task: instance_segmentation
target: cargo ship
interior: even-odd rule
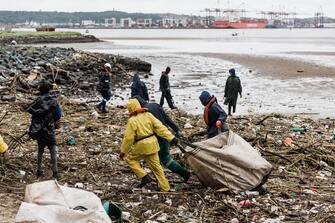
[[[264,19],[241,19],[236,21],[232,21],[221,19],[217,19],[213,21],[212,28],[223,29],[262,29],[266,28],[268,24],[268,20]]]

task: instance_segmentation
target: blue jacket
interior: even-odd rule
[[[207,128],[208,138],[211,138],[216,136],[220,133],[218,129],[216,127],[216,123],[218,120],[221,121],[222,125],[221,132],[225,132],[229,130],[226,124],[227,114],[221,106],[216,101],[214,96],[212,96],[207,92],[203,92],[200,97],[199,97],[203,105],[206,106],[213,100],[215,100],[215,102],[211,104],[207,112],[205,108],[204,117],[206,116],[208,119]]]
[[[110,91],[110,82],[111,82],[109,73],[105,72],[101,72],[99,77],[99,81],[98,90],[100,93],[108,91]]]
[[[221,132],[225,132],[229,130],[228,129],[225,123],[227,118],[227,114],[226,113],[218,103],[214,103],[210,108],[208,112],[209,113],[208,116],[209,122],[207,130],[208,132],[208,138],[211,138],[216,136],[219,134],[219,130],[216,127],[216,121],[220,120],[222,124]]]

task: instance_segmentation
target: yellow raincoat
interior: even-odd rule
[[[0,136],[0,154],[2,154],[6,152],[8,148],[7,144],[5,143],[1,135]]]
[[[159,149],[159,145],[155,134],[170,141],[175,137],[164,125],[149,112],[143,112],[134,115],[129,118],[124,135],[123,141],[121,147],[121,152],[126,154],[126,161],[130,167],[139,178],[142,178],[148,174],[145,171],[140,165],[139,160],[145,160],[149,167],[157,178],[160,188],[164,191],[168,191],[170,188],[169,184],[165,176],[164,171],[160,163],[158,153]],[[140,103],[135,99],[130,99],[127,104],[128,111],[131,113],[141,108]]]

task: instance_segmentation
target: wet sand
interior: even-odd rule
[[[335,52],[331,52],[315,51],[302,51],[296,52],[298,51],[293,51],[291,52],[285,52],[285,54],[303,55],[311,55],[326,56],[335,56]]]
[[[264,56],[245,54],[228,54],[206,53],[193,53],[190,55],[195,55],[212,58],[216,58],[225,60],[237,63],[248,68],[253,71],[254,69],[263,75],[270,76],[277,79],[290,79],[308,77],[328,77],[335,78],[335,68],[317,64],[307,62],[296,59],[279,57],[273,56]]]
[[[132,40],[136,41],[143,40],[175,40],[201,40],[201,38],[193,37],[110,37],[108,38],[103,38],[104,42],[106,40]]]

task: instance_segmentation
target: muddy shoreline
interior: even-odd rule
[[[317,64],[306,62],[300,60],[280,57],[270,56],[266,56],[243,54],[229,54],[207,53],[192,53],[191,55],[222,59],[225,60],[240,64],[248,68],[252,71],[256,70],[260,73],[265,76],[272,77],[276,79],[288,79],[305,78],[312,77],[325,78],[323,77],[331,78],[335,78],[335,68]]]
[[[5,45],[11,44],[13,40],[18,44],[26,45],[31,44],[48,44],[57,43],[61,44],[72,43],[87,43],[100,42],[102,41],[92,35],[70,35],[60,36],[62,35],[56,36],[26,36],[1,36],[0,34],[0,44]]]

